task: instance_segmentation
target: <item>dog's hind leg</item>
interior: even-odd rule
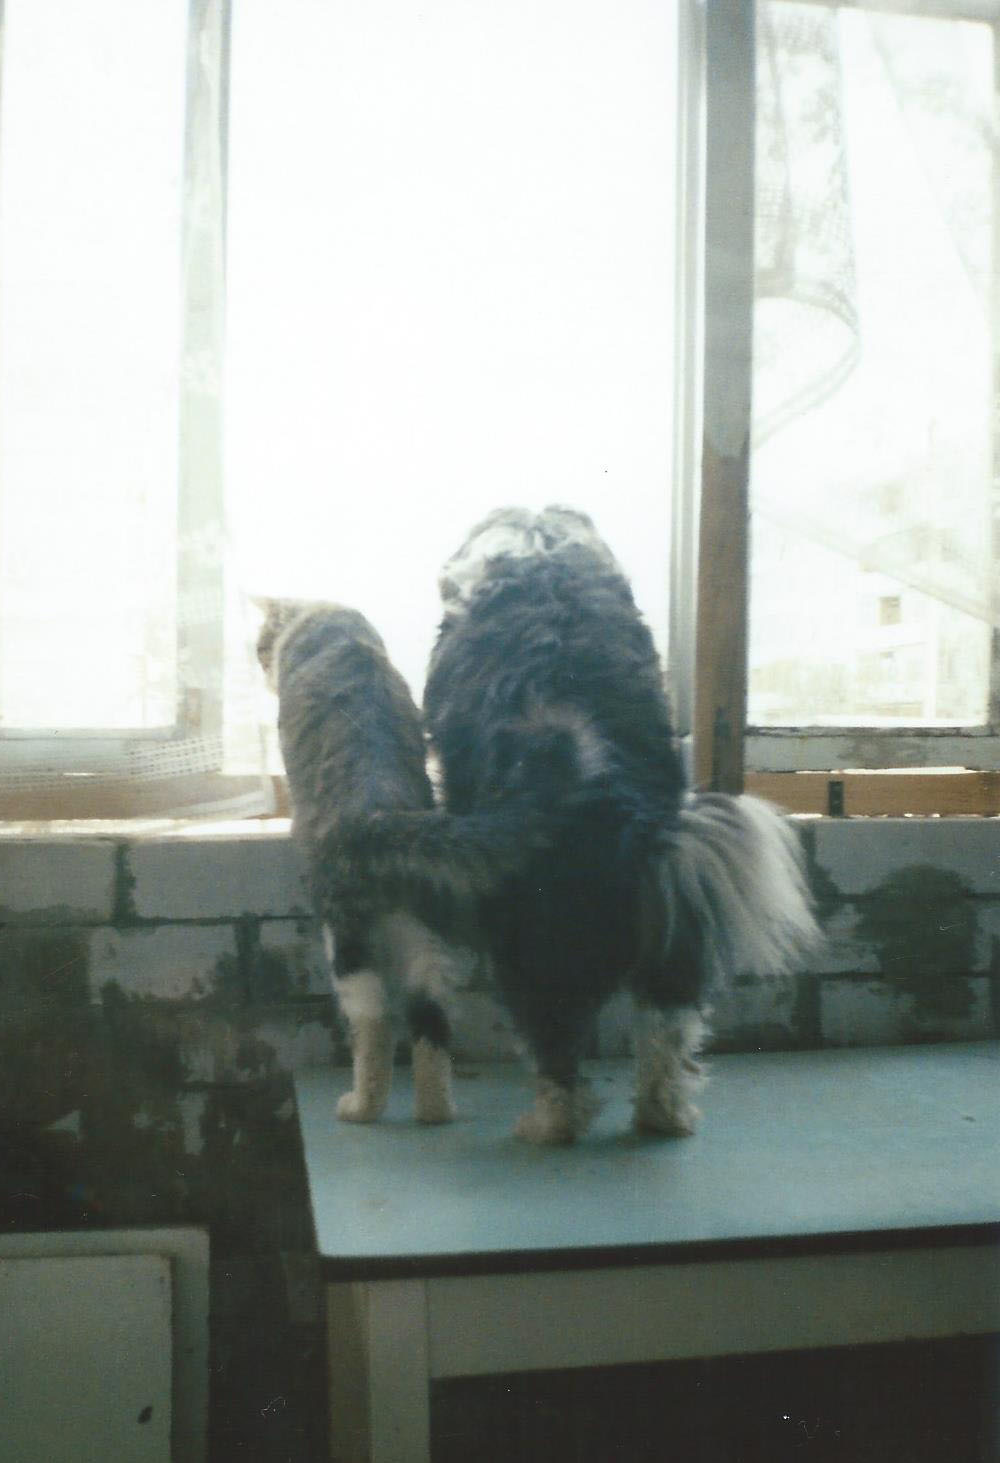
[[[638,1130],[680,1136],[693,1134],[700,1114],[692,1099],[705,1082],[704,1068],[698,1058],[706,1032],[705,1019],[696,1007],[659,1008],[644,1004],[637,1007],[637,1079],[635,1105],[635,1125]]]
[[[538,1074],[534,1105],[520,1117],[515,1126],[516,1136],[537,1144],[570,1144],[586,1132],[599,1106],[588,1084],[579,1074],[578,1065],[591,1024],[589,1013],[585,1019],[581,1013],[575,1029],[549,1029],[542,1038],[528,1039],[535,1059]]]
[[[570,1144],[585,1133],[597,1111],[598,1103],[587,1084],[578,1080],[568,1085],[540,1074],[537,1082],[534,1106],[518,1118],[515,1128],[516,1136],[538,1144]]]
[[[385,1108],[391,1088],[395,1041],[382,978],[376,971],[347,961],[338,949],[334,960],[334,942],[329,927],[324,927],[324,942],[333,967],[333,987],[350,1032],[353,1068],[353,1088],[338,1100],[336,1112],[341,1119],[356,1122],[370,1122],[380,1117]]]

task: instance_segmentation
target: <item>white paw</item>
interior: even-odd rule
[[[554,1145],[571,1143],[585,1132],[598,1108],[598,1104],[589,1089],[582,1084],[570,1090],[543,1079],[539,1084],[534,1106],[517,1120],[514,1131],[516,1136],[533,1143]]]
[[[418,1097],[415,1106],[415,1115],[418,1122],[429,1124],[440,1124],[454,1121],[457,1114],[453,1103],[445,1095],[435,1097]]]
[[[379,1117],[382,1109],[376,1102],[362,1094],[352,1090],[342,1095],[338,1101],[336,1107],[337,1116],[342,1120],[361,1123],[374,1121]]]
[[[684,1097],[676,1096],[665,1102],[661,1095],[649,1094],[637,1101],[635,1111],[635,1126],[638,1131],[652,1132],[673,1136],[690,1136],[696,1131],[700,1113],[699,1109]]]

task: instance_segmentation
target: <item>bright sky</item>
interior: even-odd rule
[[[641,603],[662,639],[666,616],[671,451],[675,6],[655,0],[620,5],[611,0],[429,0],[425,4],[282,0],[280,26],[272,0],[242,0],[234,12],[229,208],[227,470],[241,571],[250,591],[316,596],[352,603],[371,616],[418,694],[438,614],[436,573],[475,521],[496,505],[565,502],[589,510],[631,574]]]

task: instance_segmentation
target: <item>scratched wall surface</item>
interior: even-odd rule
[[[187,1222],[207,1225],[211,1236],[212,1457],[308,1461],[323,1455],[323,1333],[291,1079],[297,1067],[347,1060],[297,861],[285,832],[265,828],[250,836],[121,835],[0,836],[0,1223],[11,1229]],[[714,1003],[714,1044],[724,1050],[981,1038],[996,1034],[1000,977],[1000,820],[814,820],[799,825],[827,941],[802,971],[789,981],[738,981]],[[513,1057],[511,1031],[482,970],[471,964],[456,1036],[463,1061]],[[621,1000],[605,1011],[595,1051],[613,1056],[629,1048],[629,1011]]]

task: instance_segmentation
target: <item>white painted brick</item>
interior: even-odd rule
[[[260,926],[260,950],[255,969],[251,976],[251,996],[256,1002],[277,999],[285,1000],[299,996],[331,996],[331,984],[327,962],[316,922],[308,919],[290,920],[263,920]],[[272,955],[284,964],[285,974],[282,982],[276,982],[269,970],[269,959]],[[286,980],[288,984],[275,995],[275,984],[282,985]]]
[[[335,1040],[330,1028],[318,1018],[294,1012],[282,1018],[274,1017],[257,1023],[253,1030],[253,1038],[272,1054],[265,1058],[269,1069],[273,1060],[273,1070],[277,1072],[293,1072],[303,1068],[330,1065],[335,1057]]]
[[[868,894],[899,870],[915,865],[927,865],[956,874],[971,892],[979,894],[1000,892],[1000,819],[955,819],[916,818],[910,819],[822,819],[813,825],[817,863],[843,895]]]
[[[877,973],[880,968],[877,953],[871,942],[857,936],[858,912],[854,904],[843,904],[824,923],[822,944],[807,958],[806,965],[809,971],[818,974],[853,973]]]
[[[733,986],[719,991],[713,999],[709,1022],[710,1040],[727,1046],[741,1041],[747,1044],[772,1046],[796,1043],[800,1036],[795,1021],[798,990],[796,980],[790,979],[758,981]]]
[[[115,875],[115,845],[109,841],[53,841],[39,840],[0,841],[0,923],[107,923],[112,916]]]
[[[884,981],[829,980],[823,983],[821,991],[821,1028],[824,1043],[836,1046],[888,1045],[917,1040],[955,1041],[984,1039],[994,1035],[989,983],[984,977],[972,980],[973,1001],[970,1011],[963,1015],[924,1015],[916,1010],[913,994],[899,991]]]
[[[995,962],[1000,962],[1000,902],[989,901],[980,903],[976,906],[977,922],[977,969],[992,970]],[[996,974],[1000,977],[1000,963]]]
[[[235,918],[243,914],[285,916],[310,909],[299,852],[288,838],[246,838],[142,840],[128,846],[128,864],[134,883],[131,894],[134,911],[141,918],[162,919]]]
[[[188,1024],[182,1036],[182,1055],[187,1083],[243,1084],[272,1078],[303,1067],[332,1064],[339,1058],[346,1060],[346,1050],[339,1042],[337,1031],[312,1007],[271,1008],[265,1019],[249,1019],[246,1009],[235,1017],[208,1012],[204,1021]]]
[[[837,1046],[894,1044],[905,1039],[904,1002],[900,995],[882,981],[864,982],[844,980],[824,981],[821,991],[821,1030],[824,1043]]]
[[[169,1000],[200,1000],[217,992],[219,977],[219,962],[228,960],[230,973],[235,966],[236,948],[233,927],[223,926],[162,926],[154,928],[121,930],[107,929],[97,932],[92,942],[90,979],[93,998],[99,999],[103,988],[109,982],[116,982],[125,994]]]

